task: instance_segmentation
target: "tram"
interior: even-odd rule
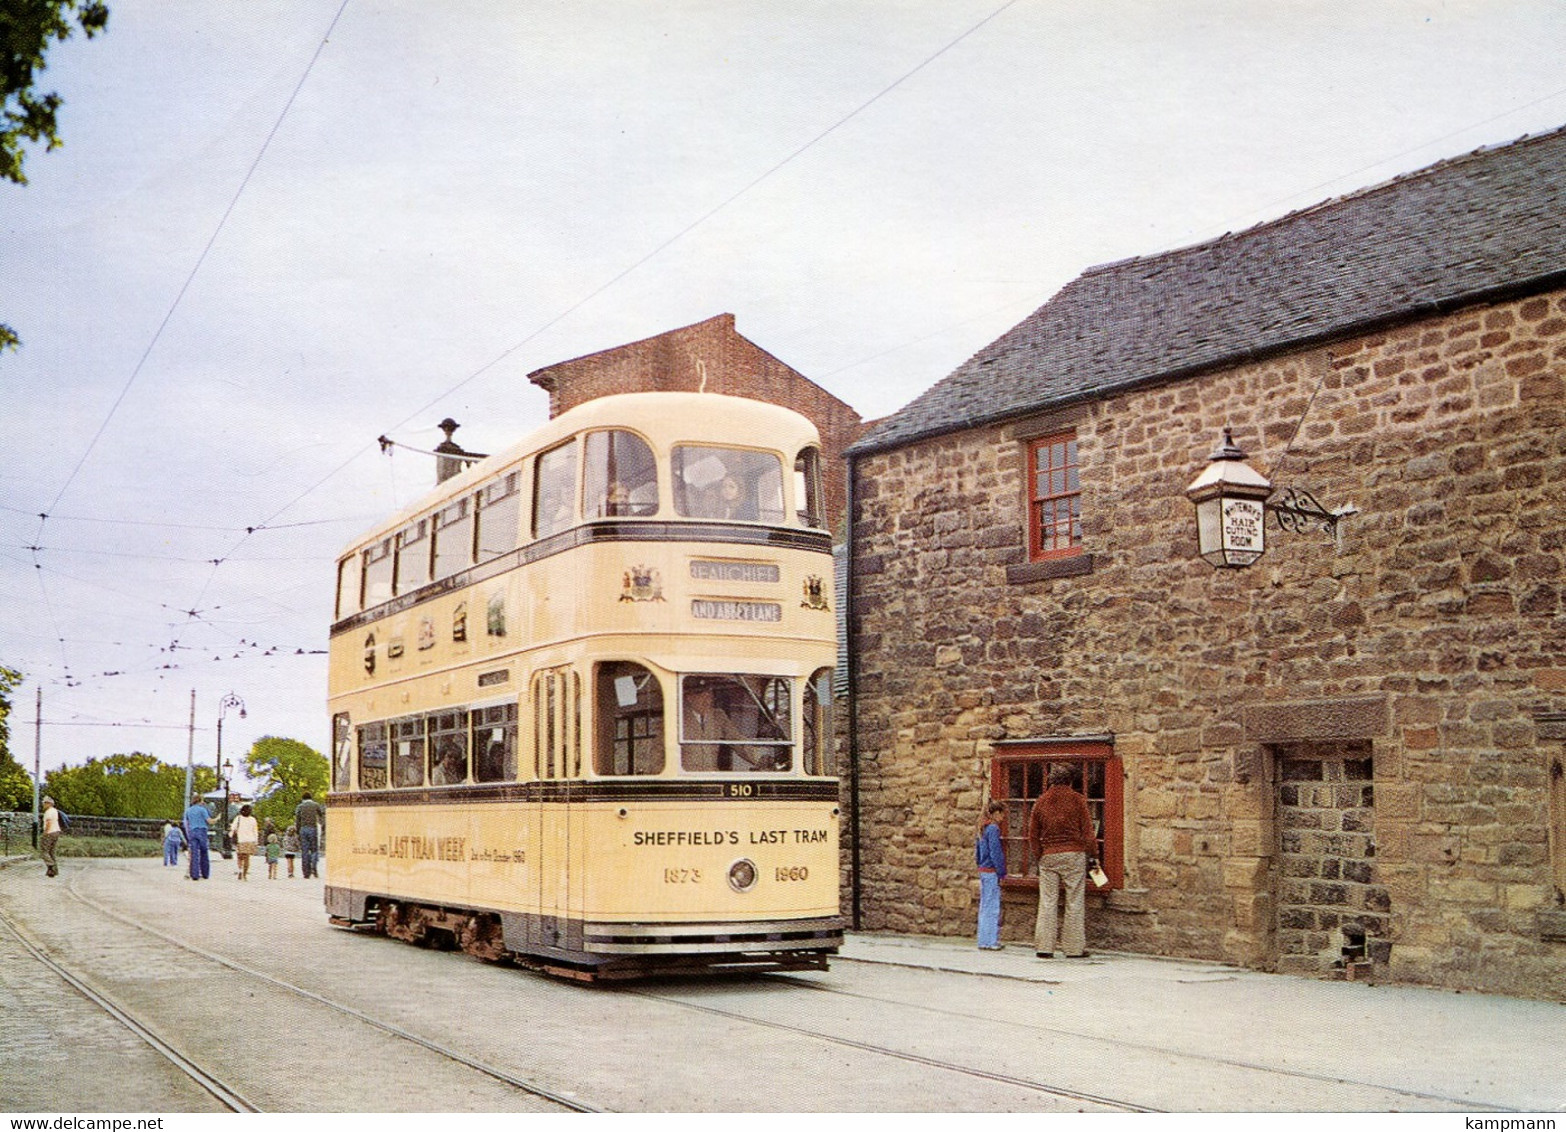
[[[324,902],[332,923],[531,966],[586,981],[679,971],[821,969],[839,946],[839,790],[833,767],[832,673],[835,651],[831,548],[823,501],[819,436],[803,415],[762,402],[716,394],[656,392],[609,395],[566,411],[509,451],[483,459],[352,543],[339,560],[329,673],[333,750],[327,821],[332,847]]]

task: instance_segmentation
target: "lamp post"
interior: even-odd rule
[[[232,762],[224,764],[222,756],[222,731],[224,715],[232,708],[237,708],[241,719],[246,717],[243,700],[231,691],[220,700],[216,734],[217,744],[215,767],[222,791],[219,813],[220,850],[225,860],[231,856],[228,833],[228,816],[230,796],[229,782],[233,769]]]
[[[1265,553],[1265,516],[1271,513],[1279,528],[1299,532],[1313,525],[1334,536],[1339,519],[1358,513],[1352,504],[1330,512],[1305,490],[1287,487],[1279,489],[1280,502],[1270,502],[1275,489],[1269,480],[1246,463],[1246,454],[1233,441],[1231,428],[1225,426],[1223,443],[1211,455],[1208,467],[1189,484],[1185,492],[1197,509],[1199,554],[1216,568],[1238,568],[1251,565]]]

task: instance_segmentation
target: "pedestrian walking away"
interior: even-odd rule
[[[185,838],[181,827],[173,822],[166,822],[163,831],[164,866],[178,866],[178,852],[185,847]]]
[[[325,817],[325,810],[318,802],[314,801],[310,792],[306,790],[295,812],[295,823],[299,832],[302,875],[307,879],[318,875],[318,856],[320,845],[320,838]]]
[[[53,798],[45,795],[42,800],[43,809],[41,817],[42,823],[40,841],[40,851],[46,867],[46,877],[54,877],[58,875],[56,848],[62,829],[62,818]]]
[[[1004,805],[996,800],[986,807],[975,849],[980,885],[977,938],[978,948],[986,950],[1000,950],[999,933],[1001,914],[1001,882],[1007,874],[1000,824],[1004,814]]]
[[[210,813],[198,797],[193,795],[184,814],[185,833],[189,852],[189,879],[194,880],[210,879],[209,835]]]
[[[232,827],[237,859],[237,878],[242,881],[248,879],[248,872],[251,858],[259,851],[259,826],[249,804],[243,804]]]
[[[295,862],[300,850],[300,841],[297,827],[291,824],[284,833],[282,841],[283,853],[287,863],[287,875],[291,880],[295,875]]]
[[[1036,801],[1030,815],[1028,841],[1037,863],[1039,900],[1035,931],[1035,952],[1039,958],[1052,958],[1058,944],[1069,959],[1087,956],[1085,933],[1085,891],[1089,857],[1096,853],[1096,839],[1086,798],[1072,787],[1073,770],[1066,764],[1056,764],[1049,770],[1047,790]],[[1063,892],[1065,905],[1063,917],[1058,906]]]

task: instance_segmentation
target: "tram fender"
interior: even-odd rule
[[[584,950],[584,926],[582,921],[563,918],[522,913],[502,913],[500,914],[504,944],[507,950],[523,953],[536,953],[552,951],[579,953]]]
[[[339,886],[327,885],[324,892],[324,900],[327,914],[331,917],[358,922],[366,921],[368,894]]]

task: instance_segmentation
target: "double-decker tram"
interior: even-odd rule
[[[715,394],[641,393],[600,397],[560,415],[518,446],[473,465],[353,544],[340,559],[329,676],[333,734],[326,906],[332,922],[595,980],[678,970],[823,968],[842,940],[838,906],[838,785],[832,764],[831,669],[835,656],[831,545],[823,507],[818,434],[803,415],[761,402]]]

